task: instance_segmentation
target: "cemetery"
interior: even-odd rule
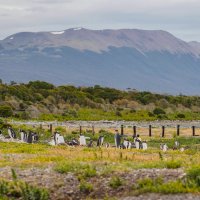
[[[183,123],[175,123],[171,124],[166,122],[141,123],[109,122],[96,123],[70,122],[64,123],[48,122],[18,122],[10,121],[1,123],[0,142],[0,197],[7,199],[107,199],[172,199],[173,197],[177,199],[199,199],[200,187],[199,179],[200,173],[200,129],[197,122]]]

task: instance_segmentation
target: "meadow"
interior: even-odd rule
[[[38,144],[31,144],[8,142],[0,142],[0,197],[3,199],[40,199],[42,200],[49,199],[116,199],[128,196],[137,196],[141,194],[158,193],[159,195],[166,194],[186,194],[199,195],[200,189],[200,137],[182,136],[178,137],[172,135],[161,138],[157,135],[150,138],[144,135],[142,136],[148,143],[148,150],[124,149],[117,149],[113,147],[106,148],[104,147],[100,148],[95,145],[91,148],[85,147],[71,147],[66,145],[56,146],[51,146],[43,142],[48,138],[41,135],[40,140]],[[113,140],[113,133],[101,130],[93,136],[90,132],[88,135],[95,141],[103,131],[106,140],[112,144]],[[184,151],[176,150],[172,150],[175,141],[179,141],[181,147],[189,147]],[[160,143],[166,143],[170,149],[166,152],[160,151]],[[73,137],[76,137],[76,132],[69,133],[65,132],[65,139],[68,140]],[[49,130],[42,130],[47,132]]]

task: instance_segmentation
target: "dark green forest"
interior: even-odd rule
[[[20,119],[53,120],[158,120],[177,120],[175,119],[184,120],[193,120],[200,119],[200,96],[189,96],[181,95],[174,96],[166,94],[157,94],[144,91],[142,92],[134,90],[128,89],[124,91],[97,85],[93,87],[76,87],[68,85],[60,86],[55,86],[49,83],[41,81],[31,81],[26,84],[22,83],[18,84],[12,81],[10,84],[5,84],[0,81],[0,117]]]

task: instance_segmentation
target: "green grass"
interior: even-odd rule
[[[165,182],[164,181],[161,177],[154,179],[147,178],[139,180],[137,182],[133,187],[134,192],[138,194],[151,193],[173,194],[188,193],[199,193],[200,191],[200,167],[198,166],[194,166],[188,170],[187,171],[186,177],[183,179],[179,179],[175,181],[171,181]]]
[[[12,174],[13,180],[11,181],[9,181],[1,179],[0,182],[0,199],[13,199],[32,200],[48,200],[49,198],[49,194],[47,190],[42,188],[37,187],[32,185],[29,185],[28,183],[21,181],[17,179],[17,176],[14,170],[12,170]]]
[[[92,184],[89,183],[85,181],[81,181],[80,186],[79,187],[81,192],[88,194],[92,192],[93,191],[93,187]]]
[[[172,161],[168,161],[165,163],[166,167],[166,168],[171,169],[176,169],[181,167],[181,162],[180,161],[170,160]]]
[[[172,139],[168,138],[154,138],[149,140],[148,143],[149,147],[159,148],[161,143],[165,143],[167,144],[169,148],[173,148],[174,146],[175,141],[178,141],[179,142],[181,146],[189,146],[189,147],[194,149],[195,147],[196,149],[196,145],[200,145],[200,138],[198,137],[185,137],[179,136],[181,137],[176,137]]]
[[[116,177],[112,177],[109,183],[109,186],[113,188],[113,189],[117,189],[119,187],[123,185],[123,182],[120,178],[115,176]]]
[[[196,192],[200,191],[200,188],[197,187],[193,185],[194,186],[192,186],[187,183],[183,183],[185,182],[181,181],[182,180],[164,182],[162,178],[158,178],[154,179],[147,178],[145,179],[139,180],[133,187],[133,191],[138,194],[150,193],[154,193],[171,194],[178,194],[183,193]]]

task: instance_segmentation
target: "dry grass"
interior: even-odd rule
[[[101,148],[103,149],[95,148],[88,148],[78,147],[76,148],[64,146],[52,147],[48,145],[38,144],[26,145],[28,144],[21,144],[18,146],[13,143],[0,143],[0,150],[1,154],[0,159],[0,167],[8,166],[15,167],[44,167],[50,165],[56,166],[58,164],[62,162],[87,163],[100,168],[109,168],[115,171],[123,171],[141,168],[165,168],[165,161],[176,160],[181,162],[182,167],[188,167],[194,164],[200,164],[200,151],[189,151],[181,152],[177,150],[175,151],[171,150],[165,153],[161,152],[163,159],[161,159],[159,154],[160,150],[155,148],[151,148],[147,151],[131,149],[132,150],[124,150],[112,148]]]

